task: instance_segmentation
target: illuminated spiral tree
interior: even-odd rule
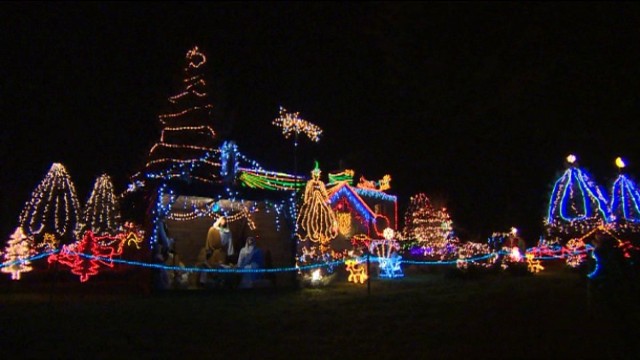
[[[597,226],[610,220],[610,213],[607,200],[599,186],[593,181],[587,172],[577,167],[575,156],[571,155],[567,157],[568,168],[556,182],[550,198],[549,207],[545,223],[547,232],[549,236],[563,242],[571,238],[585,233]]]
[[[3,258],[3,263],[2,272],[11,274],[11,280],[20,280],[21,276],[21,273],[28,272],[32,270],[30,263],[27,259],[33,254],[31,243],[27,238],[19,226],[8,241]]]
[[[420,193],[410,198],[410,203],[405,213],[405,225],[403,231],[403,238],[409,240],[413,239],[423,246],[430,246],[435,247],[444,246],[453,235],[452,222],[446,208],[435,209],[428,198],[425,193]]]
[[[167,113],[159,116],[162,129],[160,140],[150,150],[145,170],[146,179],[155,179],[160,178],[165,180],[174,179],[196,180],[207,183],[216,183],[220,181],[221,163],[213,156],[218,153],[216,135],[213,129],[211,119],[213,106],[208,102],[208,95],[206,91],[206,85],[203,75],[203,69],[206,62],[206,58],[197,46],[187,52],[184,78],[181,91],[168,99],[172,109]]]
[[[64,166],[58,163],[54,163],[45,177],[32,193],[31,198],[25,205],[20,216],[20,225],[28,236],[34,236],[37,245],[42,241],[45,233],[53,234],[64,244],[75,241],[75,232],[79,226],[79,221],[81,217],[81,211],[80,206],[74,185]]]
[[[96,179],[92,192],[86,205],[84,213],[85,217],[84,222],[85,226],[97,235],[109,234],[114,235],[117,231],[121,224],[120,219],[120,215],[118,202],[111,179],[106,173]]]
[[[316,161],[316,166],[312,172],[312,179],[308,181],[305,189],[304,198],[297,220],[298,225],[301,230],[299,235],[302,240],[308,239],[314,242],[318,242],[324,245],[328,244],[330,240],[334,239],[338,234],[338,225],[334,213],[329,204],[329,200],[324,183],[320,179],[321,170],[320,170]]]

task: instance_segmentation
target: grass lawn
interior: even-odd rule
[[[229,358],[345,359],[438,358],[472,359],[477,358],[635,358],[640,357],[638,332],[640,316],[636,294],[624,291],[607,295],[589,288],[584,276],[565,270],[556,270],[529,276],[514,276],[506,273],[485,275],[474,279],[445,277],[442,272],[432,273],[416,271],[399,280],[372,280],[370,297],[365,284],[358,286],[339,280],[322,289],[204,292],[192,291],[157,294],[115,294],[57,291],[53,295],[12,291],[6,288],[0,294],[0,351],[5,359],[24,358]]]

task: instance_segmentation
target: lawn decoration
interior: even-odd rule
[[[2,272],[11,274],[11,280],[21,280],[21,273],[32,271],[28,258],[34,254],[31,242],[23,232],[22,228],[18,227],[11,236],[7,243],[3,257]]]
[[[533,273],[537,273],[544,269],[544,267],[540,264],[540,260],[534,258],[534,254],[532,253],[527,253],[525,256],[527,263],[527,268],[529,272]]]
[[[329,205],[327,192],[324,184],[320,179],[321,170],[320,170],[316,161],[316,165],[312,173],[312,179],[308,181],[305,189],[303,206],[301,206],[297,221],[300,230],[299,235],[300,239],[305,240],[307,239],[315,243],[319,243],[324,247],[328,247],[330,241],[338,235],[338,224],[333,211]]]
[[[372,240],[369,249],[372,254],[378,257],[378,260],[381,278],[394,278],[403,277],[404,275],[401,268],[401,261],[402,257],[398,254],[400,247],[398,243],[394,238],[394,234],[393,230],[388,228],[384,231],[386,236],[384,240]]]
[[[363,284],[368,278],[367,270],[365,265],[361,262],[356,259],[350,259],[345,261],[346,270],[349,271],[348,282],[352,282],[358,284]]]
[[[90,276],[97,275],[102,265],[111,268],[115,265],[111,260],[116,253],[113,247],[101,245],[101,242],[115,239],[109,236],[97,237],[89,230],[84,233],[82,240],[76,243],[68,245],[64,245],[60,253],[50,255],[48,259],[49,264],[57,262],[70,268],[72,273],[79,276],[81,282],[86,282]]]

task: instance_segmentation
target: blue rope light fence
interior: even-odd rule
[[[112,259],[80,253],[69,252],[88,260],[95,260],[104,262],[159,269],[171,271],[217,273],[274,273],[298,271],[308,270],[326,267],[331,267],[344,264],[346,260],[338,260],[330,262],[313,264],[296,267],[296,266],[272,268],[250,269],[225,268],[189,267],[171,266],[160,263],[152,263],[119,259]],[[503,251],[470,258],[442,261],[432,261],[398,260],[402,264],[431,266],[454,265],[460,262],[475,262],[487,260],[507,253]],[[31,262],[44,258],[59,252],[59,249],[54,251],[43,253],[29,258],[3,263],[0,268]],[[561,259],[564,257],[547,257],[533,258],[536,260],[552,260]],[[369,262],[380,262],[381,257],[370,257]],[[591,250],[589,249],[584,250],[571,253],[573,255],[585,253]],[[360,257],[357,261],[362,262],[366,261],[366,257]]]

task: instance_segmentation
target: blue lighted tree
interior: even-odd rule
[[[548,237],[566,241],[574,236],[584,234],[600,224],[610,221],[611,217],[608,202],[603,192],[587,172],[577,167],[575,155],[568,155],[567,160],[568,168],[559,179],[555,182],[550,199],[549,206],[545,223]]]
[[[613,224],[617,231],[622,232],[632,231],[634,232],[640,229],[640,193],[637,188],[635,182],[621,172],[625,165],[624,161],[619,156],[616,160],[616,164],[620,171],[619,175],[613,184],[611,195],[611,213],[613,220]]]

